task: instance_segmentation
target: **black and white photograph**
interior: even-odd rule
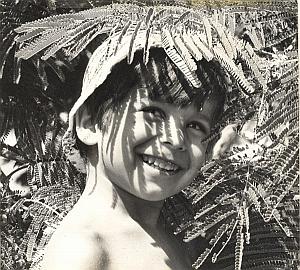
[[[1,270],[300,270],[299,180],[298,4],[296,0],[84,0],[0,0],[0,216]]]

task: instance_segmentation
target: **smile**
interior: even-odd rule
[[[167,161],[163,159],[156,157],[142,154],[141,156],[143,161],[150,166],[154,168],[169,174],[174,174],[178,172],[181,168],[177,165],[170,161]]]

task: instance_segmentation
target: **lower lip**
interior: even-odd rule
[[[182,170],[180,169],[175,170],[177,171],[168,171],[158,168],[160,167],[153,166],[149,164],[143,160],[142,155],[139,155],[139,158],[143,164],[145,164],[152,169],[160,173],[161,174],[169,176],[172,176],[176,174]]]

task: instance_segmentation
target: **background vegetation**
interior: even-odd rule
[[[190,187],[166,201],[163,216],[167,227],[194,250],[194,267],[202,269],[296,269],[300,266],[297,256],[299,248],[299,186],[298,80],[297,7],[296,2],[268,1],[258,8],[255,1],[225,7],[215,1],[216,6],[205,2],[208,6],[207,16],[213,18],[206,30],[207,43],[221,42],[227,54],[214,52],[214,56],[220,61],[230,76],[231,87],[227,95],[228,103],[222,120],[206,140],[213,141],[223,132],[227,134],[227,140],[217,147],[214,154],[218,157],[218,149],[228,146],[227,154],[220,159],[214,159],[206,164]],[[21,44],[15,42],[18,35],[13,29],[26,22],[56,14],[71,13],[101,5],[104,1],[68,1],[38,0],[18,1],[0,0],[1,23],[0,62],[0,128],[1,260],[1,269],[38,269],[45,245],[59,223],[77,201],[84,186],[84,172],[81,159],[68,159],[62,148],[62,137],[67,127],[67,114],[79,94],[82,75],[93,46],[85,48],[71,61],[65,61],[60,52],[42,62],[39,53],[26,62],[14,57],[15,52],[22,51]],[[225,55],[237,53],[236,60],[232,63]],[[78,152],[75,148],[73,156],[78,157]],[[224,25],[228,32],[222,32]],[[230,47],[226,42],[233,42]]]

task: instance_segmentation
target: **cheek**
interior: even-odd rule
[[[193,143],[195,144],[191,144],[191,149],[190,147],[191,155],[191,160],[192,166],[196,167],[199,169],[203,164],[205,160],[206,145],[204,145],[200,143]]]
[[[158,131],[158,126],[154,123],[148,123],[150,122],[145,119],[144,113],[139,112],[134,115],[134,121],[132,125],[132,136],[129,136],[129,139],[133,145],[135,145],[141,143],[148,138],[156,135]]]

